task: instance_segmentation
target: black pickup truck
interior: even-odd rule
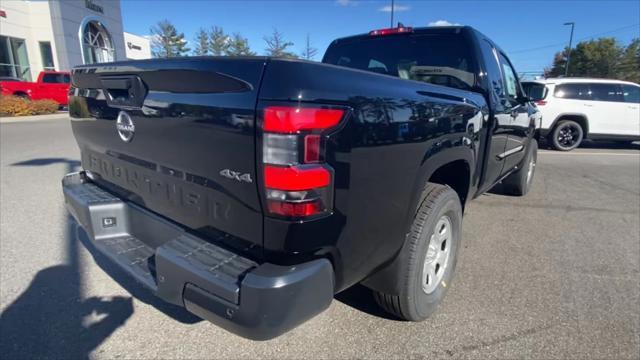
[[[272,339],[327,309],[335,294],[359,282],[372,289],[378,304],[401,319],[418,321],[429,317],[444,296],[451,282],[460,248],[462,215],[466,202],[499,184],[502,191],[524,196],[530,188],[535,167],[537,147],[532,119],[535,109],[522,92],[516,73],[505,54],[489,38],[469,27],[414,28],[398,27],[335,40],[329,47],[321,63],[264,57],[202,57],[144,60],[80,66],[73,70],[69,102],[72,129],[80,149],[83,171],[67,175],[62,181],[67,207],[97,250],[162,298],[239,335],[254,339]]]

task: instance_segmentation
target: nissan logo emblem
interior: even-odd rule
[[[124,142],[130,142],[134,136],[135,130],[135,126],[130,116],[126,112],[122,111],[118,115],[116,125],[117,130],[120,137]]]

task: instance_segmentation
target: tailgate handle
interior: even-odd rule
[[[146,96],[146,87],[140,78],[134,75],[127,76],[105,76],[101,77],[100,81],[105,94],[105,97],[109,106],[119,108],[140,108],[142,105]]]
[[[108,79],[102,79],[102,84],[105,89],[112,90],[129,90],[131,87],[131,80],[129,79],[110,79],[106,78]]]

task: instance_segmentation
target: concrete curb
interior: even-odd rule
[[[40,121],[55,120],[68,119],[69,117],[68,112],[59,112],[54,114],[40,115],[30,116],[8,117],[0,117],[0,123],[4,124],[7,123],[14,123],[27,122]]]

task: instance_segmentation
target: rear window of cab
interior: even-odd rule
[[[404,79],[419,81],[466,90],[471,90],[476,82],[477,65],[474,60],[473,55],[462,34],[450,33],[435,33],[433,34],[420,34],[365,37],[350,41],[334,43],[328,48],[323,61],[325,63],[394,76]]]

